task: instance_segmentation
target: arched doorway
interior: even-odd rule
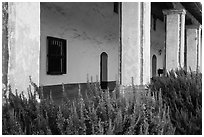
[[[102,54],[101,52],[100,59],[100,77],[101,89],[107,89],[107,83],[108,79],[107,81],[108,73],[108,57],[107,53],[103,52]]]
[[[152,77],[155,77],[156,76],[157,68],[157,59],[156,55],[153,55],[152,60]]]

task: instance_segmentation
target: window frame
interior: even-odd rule
[[[113,9],[114,13],[118,14],[119,12],[119,2],[113,2]]]
[[[157,18],[154,14],[153,16],[153,30],[156,31],[157,27]]]
[[[67,47],[66,49],[67,44],[66,39],[63,39],[50,36],[47,36],[47,45],[46,43],[47,47],[47,74],[50,75],[61,75],[66,74],[67,64],[66,59],[67,61],[67,53],[66,51]],[[59,70],[53,70],[53,68],[51,68],[50,62],[53,62],[51,61],[55,59],[60,59],[60,66]],[[59,46],[61,46],[60,53],[59,55],[51,53],[52,50],[51,50],[50,46],[57,46],[57,45]],[[49,44],[53,41],[56,42],[57,44],[55,45]],[[60,44],[58,45],[58,43],[59,42]],[[58,42],[57,42],[55,41],[58,41]]]

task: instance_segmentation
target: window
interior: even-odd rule
[[[114,11],[115,13],[119,13],[119,3],[118,2],[114,2]]]
[[[153,30],[156,31],[156,24],[157,20],[156,16],[153,15]]]
[[[48,36],[47,39],[47,74],[53,75],[57,75],[66,74],[66,40],[64,39],[56,38]]]

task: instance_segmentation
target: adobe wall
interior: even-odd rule
[[[40,44],[40,16],[39,18],[40,12],[40,5],[39,3],[21,2],[16,3],[10,2],[7,4],[9,5],[8,12],[9,17],[8,18],[8,44],[9,54],[8,75],[8,79],[9,83],[13,89],[18,89],[19,92],[24,91],[26,90],[29,84],[29,76],[31,76],[34,83],[35,82],[38,86],[39,82],[39,66]]]
[[[40,61],[40,85],[55,85],[63,83],[87,83],[87,77],[91,80],[91,75],[94,82],[100,79],[100,54],[105,51],[108,55],[108,81],[114,81],[117,79],[118,71],[119,30],[119,15],[113,12],[113,3],[41,3],[40,6],[41,11],[40,15],[41,27],[41,33],[40,42],[41,46]],[[47,53],[46,48],[46,36],[51,36],[66,39],[67,41],[67,74],[59,75],[47,75],[46,64],[46,57]]]
[[[151,40],[150,47],[151,45],[150,52],[150,60],[151,70],[150,77],[152,77],[152,59],[153,55],[156,55],[157,59],[157,69],[161,68],[162,70],[163,68],[164,61],[165,57],[164,59],[165,53],[165,23],[158,19],[156,21],[156,30],[153,29],[153,17],[151,15]],[[159,50],[161,50],[161,54],[159,54]],[[158,73],[157,74],[158,76]]]

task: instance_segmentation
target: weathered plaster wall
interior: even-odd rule
[[[202,71],[202,34],[200,37],[200,49],[199,54],[200,52],[199,65],[199,69],[201,73]],[[201,31],[202,31],[202,30],[201,29]]]
[[[180,18],[179,14],[174,13],[176,14],[171,14],[167,15],[166,19],[167,23],[167,30],[166,38],[167,36],[166,43],[166,69],[169,70],[178,68],[180,66],[179,61],[180,56],[179,54],[179,50],[180,38],[182,37],[179,37],[180,32],[179,23]]]
[[[187,16],[191,19],[192,23],[192,25],[197,25],[195,26],[203,25],[201,24],[200,24],[192,14],[187,10],[186,11],[186,16]],[[177,2],[173,2],[174,8],[177,9],[186,9],[180,4],[182,3]],[[201,67],[202,69],[202,60],[201,62],[202,58],[202,51],[199,51],[200,53],[198,61],[199,59],[199,63],[197,63],[201,65],[197,68],[201,71],[202,71]],[[202,43],[201,40],[202,42],[202,37],[200,42]],[[201,46],[199,50],[202,49]],[[191,60],[191,58],[189,62],[193,61]],[[201,45],[202,47],[202,44]]]
[[[33,81],[37,84],[39,83],[39,66],[40,44],[40,15],[40,4],[38,3],[23,2],[23,3],[19,2],[17,3],[9,2],[9,17],[8,28],[9,36],[8,40],[9,52],[9,70],[8,74],[9,84],[20,92],[27,89],[29,82],[29,76],[31,76]]]
[[[197,48],[198,40],[199,40],[197,36],[198,35],[197,33],[197,29],[195,28],[187,28],[186,33],[187,41],[186,39],[187,43],[186,41],[187,47],[187,70],[189,70],[189,66],[190,67],[192,71],[196,71],[197,67]]]
[[[8,57],[9,59],[8,50],[8,2],[2,2],[2,90],[8,83]]]
[[[140,85],[140,67],[138,67],[140,64],[140,34],[139,30],[140,26],[140,20],[139,3],[130,3],[124,2],[126,3],[122,3],[122,30],[121,34],[122,40],[122,85],[130,85],[132,81],[131,80],[132,77],[134,80],[134,84]],[[135,19],[132,18],[135,17]]]
[[[54,85],[64,83],[83,83],[87,82],[87,74],[90,80],[91,75],[93,77],[93,81],[96,81],[96,77],[100,78],[100,54],[105,51],[108,55],[108,81],[115,81],[118,73],[118,58],[119,36],[119,15],[113,12],[113,3],[41,3],[41,13],[40,17],[41,21],[41,37],[40,70],[40,85]],[[61,75],[47,75],[46,64],[46,37],[48,36],[59,37],[67,40],[67,74]]]
[[[122,42],[121,40],[122,46],[122,62],[121,66],[122,72],[122,85],[131,85],[132,83],[132,79],[134,80],[133,83],[136,85],[143,85],[147,84],[150,80],[150,23],[151,25],[150,18],[150,3],[146,2],[144,3],[140,2],[136,2],[132,3],[125,2],[123,3],[122,4],[122,17],[121,28],[122,28],[121,32]]]
[[[164,65],[165,47],[165,26],[164,22],[160,21],[162,20],[157,19],[156,22],[156,30],[153,30],[153,16],[151,16],[151,42],[150,55],[151,59],[150,63],[152,67],[152,60],[153,55],[156,55],[157,59],[157,69],[161,68],[162,70]],[[161,55],[159,55],[159,50],[162,50]],[[151,69],[151,78],[152,76],[152,68]]]

